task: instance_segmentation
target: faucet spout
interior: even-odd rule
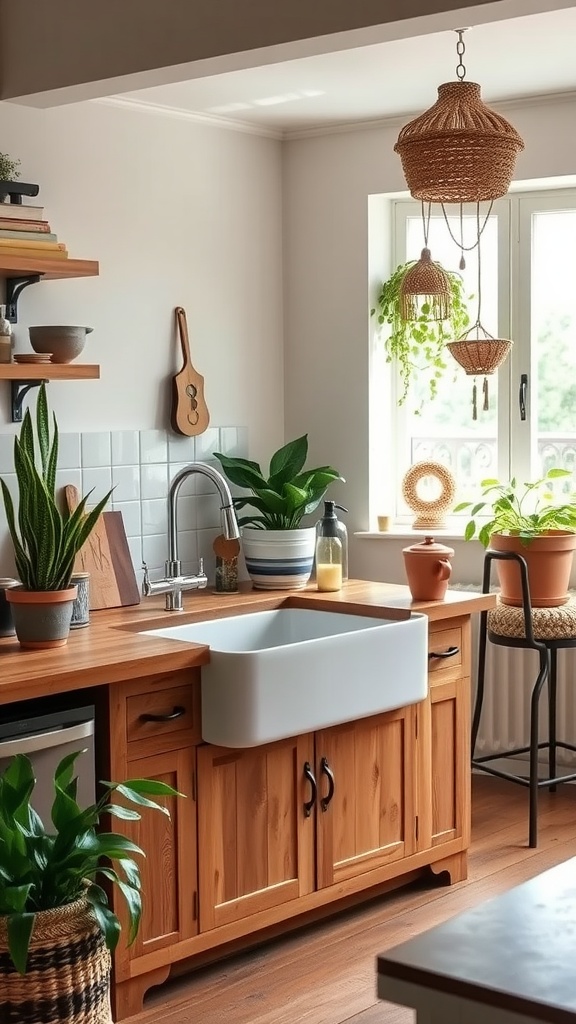
[[[214,483],[221,499],[221,513],[223,534],[228,539],[238,539],[239,531],[230,490],[226,481],[219,471],[205,463],[195,462],[183,468],[174,478],[170,486],[168,503],[169,523],[169,549],[168,560],[175,566],[179,563],[178,546],[177,511],[177,499],[181,485],[190,476],[196,474],[204,475]]]

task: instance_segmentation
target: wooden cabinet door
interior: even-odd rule
[[[469,621],[457,620],[448,629],[441,622],[435,623],[429,637],[429,646],[432,654],[431,663],[429,697],[418,706],[418,808],[419,830],[418,849],[426,849],[459,840],[460,849],[466,849],[470,840],[470,628]]]
[[[140,822],[122,822],[123,831],[145,851],[146,858],[138,858],[142,881],[143,911],[141,925],[135,943],[126,950],[125,943],[120,942],[117,955],[125,965],[127,961],[177,943],[198,932],[197,909],[197,870],[196,807],[194,790],[195,748],[191,747],[128,761],[127,778],[152,778],[169,784],[183,796],[175,798],[153,797],[156,802],[164,804],[170,810],[170,818],[155,810],[142,808]]]
[[[317,822],[317,881],[320,888],[375,870],[409,855],[415,850],[415,713],[412,706],[329,729],[316,734],[316,764],[318,783]],[[329,774],[333,775],[333,793]]]
[[[313,736],[306,735],[254,748],[236,750],[206,745],[198,748],[199,903],[201,931],[207,931],[279,905],[314,891],[314,815],[305,816],[303,804],[311,798],[311,787],[304,774],[304,764],[313,765]]]

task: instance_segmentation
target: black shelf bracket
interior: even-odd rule
[[[47,383],[47,380],[28,380],[16,381],[12,380],[11,385],[12,411],[12,422],[19,423],[22,421],[22,405],[25,398],[32,388],[39,387],[41,383]]]
[[[12,323],[17,323],[18,301],[23,290],[28,286],[39,282],[42,275],[38,274],[16,277],[11,277],[6,279],[6,318]]]

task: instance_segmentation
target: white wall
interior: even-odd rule
[[[168,420],[169,378],[182,365],[174,320],[174,307],[182,304],[187,311],[193,362],[205,379],[205,393],[213,426],[245,426],[255,458],[283,440],[283,417],[281,144],[277,141],[94,102],[42,111],[0,104],[2,150],[22,159],[22,179],[40,183],[47,218],[74,257],[100,260],[100,278],[40,283],[25,290],[20,303],[20,320],[15,329],[18,349],[28,349],[27,325],[73,323],[93,326],[82,360],[101,364],[101,381],[50,384],[50,399],[64,431],[166,428]],[[9,417],[9,386],[0,382],[0,429],[13,430]]]
[[[368,196],[406,189],[399,158],[393,150],[400,126],[394,125],[293,140],[285,144],[284,173],[286,309],[285,375],[286,434],[292,437],[304,424],[314,437],[315,456],[338,466],[348,483],[339,490],[339,497],[351,510],[347,518],[349,533],[369,529],[369,413],[370,301],[369,274],[373,285],[385,267],[386,252],[382,253],[382,267],[369,263]],[[517,161],[516,178],[520,180],[576,173],[575,98],[500,108],[524,137],[526,148]],[[351,574],[363,578],[405,582],[401,551],[409,540],[351,538]],[[480,577],[481,547],[476,543],[456,542],[455,578],[465,583]],[[380,472],[386,473],[385,461]]]

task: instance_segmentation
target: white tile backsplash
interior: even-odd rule
[[[139,501],[141,496],[140,485],[140,465],[128,466],[117,466],[113,465],[111,470],[112,474],[112,483],[114,487],[113,502],[135,501]]]
[[[168,456],[168,441],[166,432],[158,430],[148,430],[140,432],[140,460],[142,464],[159,463],[167,464]]]
[[[194,461],[202,461],[222,470],[213,453],[218,450],[236,456],[248,457],[246,427],[210,427],[204,434],[191,438],[158,430],[79,433],[61,434],[59,440],[59,468],[56,479],[57,489],[73,483],[82,495],[95,488],[89,504],[94,505],[111,487],[115,487],[108,507],[121,510],[137,580],[142,583],[142,559],[147,562],[153,578],[163,575],[165,561],[168,556],[168,485],[177,472]],[[211,583],[214,576],[213,540],[220,532],[220,500],[212,482],[200,474],[194,474],[182,484],[177,503],[178,540],[180,556],[186,572],[197,572],[199,557],[204,557],[205,569]],[[0,431],[0,472],[17,504],[17,486],[13,460],[14,430]],[[3,507],[0,500],[0,575],[13,575],[13,554]]]
[[[102,468],[111,466],[111,436],[110,432],[95,432],[81,435],[81,464],[83,469]]]
[[[89,491],[93,490],[89,500],[89,507],[93,506],[103,499],[104,495],[112,488],[112,474],[111,465],[96,468],[82,469],[82,495],[86,495]]]
[[[182,435],[170,434],[168,440],[168,457],[170,463],[177,463],[186,465],[196,460],[196,455],[195,438]]]
[[[114,431],[111,436],[111,444],[112,466],[128,466],[140,464],[140,435],[138,431]]]
[[[147,499],[162,498],[166,502],[168,491],[168,467],[165,463],[161,464],[141,465],[141,472],[140,481],[141,495],[142,499]]]

